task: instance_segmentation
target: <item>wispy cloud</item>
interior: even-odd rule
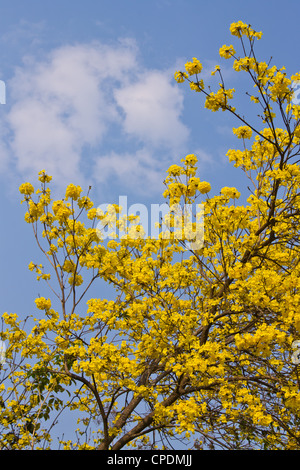
[[[122,191],[132,192],[132,190],[142,196],[149,195],[149,193],[156,194],[161,194],[163,187],[163,181],[166,170],[166,166],[156,158],[152,151],[146,148],[142,148],[134,152],[119,153],[112,151],[98,158],[94,167],[94,173],[95,181],[105,189],[105,193],[109,195],[110,192],[111,182]]]
[[[128,182],[138,185],[143,177],[150,185],[160,172],[162,160],[168,161],[174,151],[181,151],[188,139],[189,131],[182,121],[183,99],[182,91],[175,85],[169,72],[147,69],[138,62],[138,46],[131,40],[124,40],[114,45],[107,45],[97,42],[64,46],[52,50],[42,61],[32,57],[26,57],[23,64],[16,69],[12,78],[7,84],[12,103],[7,104],[7,111],[2,123],[11,138],[6,139],[7,147],[0,155],[0,173],[4,162],[10,157],[10,170],[23,178],[36,179],[37,172],[43,169],[52,174],[57,184],[64,186],[70,182],[85,184],[101,181],[113,172],[121,181],[125,174]],[[122,150],[114,148],[114,142],[122,138]]]
[[[126,132],[140,140],[152,146],[157,147],[162,145],[170,149],[174,149],[178,150],[187,139],[189,134],[187,127],[181,121],[180,116],[183,110],[183,97],[178,88],[170,84],[170,77],[166,72],[160,71],[146,71],[138,75],[138,80],[123,87],[115,91],[116,101],[125,113],[125,117],[123,125]]]
[[[109,123],[118,119],[116,106],[107,90],[106,79],[114,79],[118,73],[124,73],[135,65],[135,53],[130,47],[121,45],[113,49],[96,44],[90,45],[66,46],[53,51],[44,62],[36,62],[32,59],[28,59],[24,66],[17,69],[14,77],[9,84],[14,102],[7,116],[7,120],[12,132],[11,149],[17,160],[17,170],[23,175],[29,175],[43,168],[50,172],[59,180],[77,178],[80,174],[80,161],[84,145],[95,146],[100,143]]]

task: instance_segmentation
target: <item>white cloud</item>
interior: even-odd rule
[[[84,145],[94,146],[100,143],[110,122],[118,120],[118,115],[114,102],[106,91],[104,82],[106,78],[113,80],[118,73],[123,73],[135,66],[135,53],[133,48],[121,46],[114,48],[94,44],[92,45],[66,46],[52,52],[44,63],[27,60],[23,67],[19,67],[9,85],[14,102],[8,114],[8,122],[13,133],[11,149],[17,160],[17,169],[23,174],[29,174],[44,168],[60,180],[78,178],[80,171],[79,167]]]
[[[127,191],[132,188],[141,195],[149,194],[150,190],[154,194],[161,194],[162,188],[162,176],[167,168],[154,159],[151,151],[146,148],[134,152],[118,153],[114,151],[109,152],[109,153],[98,158],[94,167],[94,177],[98,184],[107,188],[105,192],[109,192],[109,189],[113,184],[123,190]]]
[[[1,160],[11,156],[11,171],[23,178],[36,179],[38,170],[44,169],[52,175],[55,182],[63,186],[72,182],[78,184],[90,184],[92,180],[101,181],[114,171],[120,181],[131,181],[137,183],[142,179],[151,185],[160,173],[163,158],[168,164],[175,153],[179,154],[187,141],[189,131],[182,121],[183,101],[182,91],[174,84],[172,75],[167,71],[147,70],[138,63],[138,51],[134,41],[126,40],[114,45],[103,45],[98,42],[65,46],[53,50],[41,61],[31,57],[24,58],[24,63],[15,70],[15,75],[7,84],[11,100],[7,104],[7,114],[2,126],[6,126],[11,138],[4,141],[9,145]],[[122,138],[122,149],[119,153],[113,145]]]
[[[183,110],[183,96],[178,87],[171,85],[169,76],[166,72],[160,71],[145,71],[145,73],[139,75],[138,80],[123,87],[115,91],[116,101],[125,113],[124,128],[127,133],[136,137],[140,140],[156,147],[162,145],[165,147],[179,150],[188,138],[189,132],[187,128],[180,120],[180,116]]]

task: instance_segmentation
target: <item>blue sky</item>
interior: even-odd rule
[[[0,254],[1,262],[0,311],[16,312],[22,317],[35,311],[34,299],[39,294],[48,297],[49,291],[26,269],[30,261],[42,262],[30,228],[24,221],[25,207],[20,205],[19,185],[26,180],[36,184],[38,170],[45,169],[53,175],[55,196],[63,197],[65,187],[70,183],[81,184],[84,189],[92,186],[91,196],[97,206],[107,202],[118,202],[118,195],[127,195],[131,203],[162,203],[163,182],[167,168],[189,153],[195,153],[199,158],[199,176],[212,184],[212,193],[218,193],[222,186],[236,186],[241,189],[246,187],[241,173],[228,163],[225,155],[228,149],[238,144],[232,136],[231,127],[239,124],[223,113],[213,113],[203,109],[203,97],[191,92],[187,86],[175,84],[173,73],[195,56],[204,64],[203,75],[213,84],[210,73],[216,63],[222,66],[228,87],[247,86],[240,76],[234,77],[230,62],[219,59],[218,50],[223,44],[238,43],[230,36],[229,27],[233,21],[243,20],[264,34],[257,46],[258,56],[267,62],[272,55],[274,64],[286,67],[289,75],[300,70],[299,35],[299,1],[244,1],[148,0],[105,1],[35,0],[0,0],[0,79],[6,83],[6,104],[0,104],[0,201],[1,213]]]

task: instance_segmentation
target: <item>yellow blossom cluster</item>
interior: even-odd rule
[[[224,45],[220,48],[219,53],[220,57],[222,57],[226,59],[228,59],[232,57],[236,54],[236,51],[235,51],[233,46],[232,45],[228,46]]]
[[[67,408],[78,415],[78,443],[67,438],[60,443],[66,449],[117,450],[141,445],[152,449],[162,435],[163,447],[176,438],[194,440],[195,448],[209,448],[212,444],[229,449],[300,449],[299,423],[300,397],[298,362],[294,360],[294,341],[300,339],[300,264],[299,260],[300,184],[299,154],[300,144],[299,106],[293,100],[292,78],[287,78],[283,69],[256,60],[253,41],[262,37],[251,26],[240,21],[230,25],[231,34],[242,42],[244,53],[249,42],[249,55],[239,58],[233,46],[222,46],[220,56],[234,61],[233,70],[248,73],[256,93],[249,97],[260,110],[261,126],[249,120],[229,104],[235,90],[225,86],[219,65],[214,72],[220,72],[221,82],[218,91],[208,93],[202,80],[189,78],[202,72],[202,64],[195,57],[185,65],[185,72],[175,72],[177,82],[189,82],[192,89],[205,94],[204,107],[214,111],[221,109],[238,119],[239,127],[232,128],[238,146],[227,151],[228,161],[245,174],[249,182],[249,189],[223,186],[213,196],[211,185],[198,174],[196,154],[190,153],[168,168],[163,197],[168,201],[169,211],[164,220],[167,229],[154,238],[143,236],[143,227],[135,216],[123,216],[120,206],[112,205],[104,211],[97,210],[88,194],[84,195],[81,187],[70,184],[61,199],[51,200],[51,177],[43,169],[39,174],[40,188],[36,190],[29,181],[19,187],[27,207],[26,222],[32,225],[33,232],[44,258],[44,264],[33,261],[27,266],[44,284],[46,292],[36,298],[37,319],[29,315],[23,323],[15,313],[3,313],[0,339],[7,342],[6,363],[1,365],[4,371],[9,370],[9,385],[0,383],[0,448],[18,449],[51,448],[51,437],[46,426],[52,412],[60,414]],[[203,243],[195,248],[189,235],[197,225],[197,218],[189,220],[183,237],[176,236],[186,218],[185,208],[194,204],[202,200],[205,232]],[[98,225],[123,227],[132,222],[124,237],[113,236],[107,241],[103,240]],[[92,439],[85,439],[91,422],[95,431]]]
[[[258,32],[254,31],[252,27],[249,25],[240,21],[233,23],[230,26],[230,31],[233,36],[236,36],[240,38],[244,35],[248,37],[249,39],[253,39],[255,38],[259,40],[262,36],[262,32]]]

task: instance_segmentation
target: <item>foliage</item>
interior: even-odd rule
[[[207,89],[201,77],[202,65],[196,57],[185,65],[185,72],[175,72],[177,83],[189,82],[191,89],[205,96],[205,107],[212,111],[221,110],[235,116],[242,126],[232,129],[243,148],[228,150],[228,158],[248,176],[250,185],[245,204],[237,204],[241,195],[236,188],[224,187],[218,195],[210,196],[210,185],[196,176],[197,158],[192,154],[169,168],[164,195],[170,206],[193,204],[205,194],[205,239],[202,247],[192,248],[189,240],[161,234],[158,240],[136,235],[139,221],[128,220],[127,236],[104,242],[97,226],[113,225],[120,207],[112,206],[104,213],[96,209],[88,195],[83,196],[81,188],[70,184],[63,199],[52,201],[50,187],[51,177],[42,170],[39,175],[41,186],[36,192],[29,182],[19,187],[28,208],[24,219],[32,226],[36,240],[47,262],[47,269],[40,264],[30,263],[29,268],[53,290],[53,300],[43,297],[36,298],[36,306],[42,313],[29,332],[15,314],[2,314],[4,324],[1,337],[8,345],[6,362],[2,367],[1,403],[1,449],[52,448],[51,428],[47,424],[55,411],[60,415],[67,408],[79,416],[78,440],[60,440],[64,449],[122,449],[126,446],[148,448],[177,448],[176,439],[198,449],[300,449],[300,417],[299,366],[291,361],[292,342],[300,337],[299,186],[300,105],[293,104],[293,82],[300,80],[300,73],[288,78],[284,69],[257,60],[253,45],[262,35],[243,22],[231,24],[230,31],[240,42],[244,57],[238,57],[233,45],[220,47],[220,57],[233,61],[233,70],[247,73],[254,85],[254,93],[247,96],[260,110],[260,127],[250,122],[232,106],[235,90],[226,87],[219,65],[212,74],[219,74],[221,82],[216,92]],[[115,288],[115,300],[92,298],[84,303],[91,286],[101,279]],[[116,224],[124,229],[126,220],[119,218]],[[86,434],[90,426],[93,434]]]

